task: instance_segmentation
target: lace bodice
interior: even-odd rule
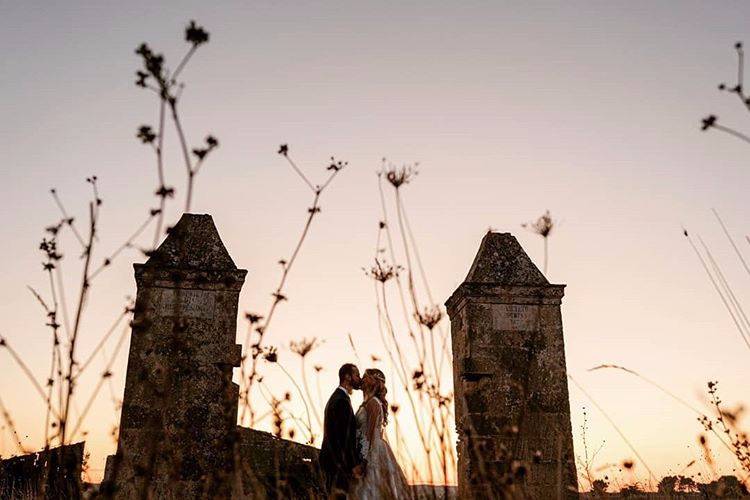
[[[365,406],[369,400],[362,403],[355,416],[357,429],[356,432],[360,455],[363,460],[367,460],[372,444],[368,438],[368,428],[370,424],[368,420],[368,413]],[[377,421],[372,423],[375,429],[373,436],[373,440],[377,439],[382,440],[382,405],[376,397],[372,397],[378,404],[379,411],[376,417]]]

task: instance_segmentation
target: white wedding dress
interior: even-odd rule
[[[361,456],[366,462],[364,477],[355,483],[350,497],[357,500],[404,499],[412,498],[411,490],[390,446],[383,436],[383,412],[382,403],[374,397],[361,405],[356,414],[356,420],[357,428],[356,433]]]

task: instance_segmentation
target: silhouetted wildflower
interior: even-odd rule
[[[271,397],[271,408],[273,416],[273,432],[275,436],[279,438],[283,437],[283,418],[282,413],[281,402],[274,397]]]
[[[263,316],[253,313],[249,312],[245,314],[245,318],[252,324],[258,323],[259,321],[263,319]]]
[[[435,306],[431,308],[425,308],[424,313],[416,312],[415,317],[419,323],[425,326],[430,330],[431,330],[439,323],[443,316],[442,312],[438,306]]]
[[[311,340],[303,339],[300,341],[294,341],[290,342],[290,350],[298,355],[303,358],[307,356],[314,349],[319,346],[317,338],[313,337]]]
[[[136,85],[140,87],[146,87],[147,83],[148,74],[142,71],[138,70],[136,72]]]
[[[207,146],[203,148],[193,148],[192,152],[199,160],[203,160],[208,154],[218,146],[218,141],[213,135],[208,135],[205,140]]]
[[[363,268],[365,272],[366,276],[370,277],[379,282],[384,283],[396,276],[398,276],[398,271],[403,268],[400,266],[396,266],[388,265],[378,259],[375,259],[375,265],[368,270]]]
[[[145,144],[149,144],[153,143],[156,138],[156,134],[155,134],[150,126],[147,125],[143,125],[139,127],[136,137],[141,140]]]
[[[44,253],[47,260],[43,265],[43,270],[48,271],[55,268],[54,262],[61,260],[63,256],[58,252],[57,247],[57,243],[55,239],[49,239],[43,238],[41,244],[40,242],[39,249]]]
[[[194,20],[191,20],[185,31],[185,37],[186,41],[191,43],[196,46],[200,45],[209,41],[209,33],[205,31],[203,27],[197,25]]]
[[[543,215],[539,217],[536,221],[522,224],[522,227],[529,229],[542,237],[547,238],[551,233],[555,225],[551,217],[549,210],[547,210]]]
[[[415,165],[405,165],[399,168],[391,166],[385,171],[386,178],[390,184],[394,186],[397,190],[402,184],[408,184],[418,173],[417,167],[418,163],[413,164]]]
[[[332,158],[331,156],[329,165],[326,170],[335,172],[339,171],[349,164],[347,163],[349,162],[340,161],[336,161],[333,156]]]
[[[144,68],[147,74],[154,77],[161,88],[164,89],[166,84],[163,65],[164,63],[164,59],[163,55],[154,53],[146,43],[142,43],[136,50],[135,52],[142,57]],[[145,86],[140,84],[140,75],[139,80],[135,83],[140,86]],[[143,79],[145,84],[145,77]]]
[[[717,117],[714,115],[709,115],[702,120],[702,125],[700,130],[705,131],[712,127],[716,125]]]
[[[163,198],[172,197],[174,196],[174,188],[162,185],[159,188],[155,193],[158,196]]]
[[[420,370],[416,370],[413,372],[412,379],[414,382],[414,388],[417,390],[421,390],[424,386],[426,382],[425,375],[424,371]]]
[[[269,347],[264,350],[263,355],[264,359],[269,362],[272,363],[276,363],[278,360],[278,356],[277,349],[274,347]]]
[[[548,256],[548,238],[555,226],[555,223],[552,219],[549,210],[546,210],[544,214],[535,221],[521,224],[521,226],[528,229],[542,237],[544,241],[544,262],[543,271],[546,275],[547,270]]]

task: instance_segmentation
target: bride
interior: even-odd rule
[[[387,392],[384,373],[378,369],[367,369],[362,379],[362,389],[364,396],[364,401],[356,413],[356,434],[363,466],[363,476],[354,486],[350,497],[363,500],[402,499],[412,498],[411,490],[401,469],[388,443],[383,436],[384,428],[387,424],[388,404],[385,397]]]

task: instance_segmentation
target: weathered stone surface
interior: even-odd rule
[[[149,258],[145,265],[165,269],[212,271],[221,271],[236,270],[237,268],[221,240],[215,225],[211,216],[206,214],[184,214],[180,220],[169,232],[168,238],[161,244],[156,253]]]
[[[465,281],[469,283],[478,283],[501,284],[507,286],[519,285],[524,286],[540,286],[550,284],[545,277],[527,256],[518,242],[510,233],[490,233],[485,236]]]
[[[459,436],[458,448],[459,498],[482,498],[501,497],[508,478],[513,478],[513,488],[532,498],[577,498],[577,485],[573,451],[560,303],[565,285],[551,285],[525,253],[515,238],[508,233],[487,233],[465,281],[446,302],[451,324],[454,359],[454,380],[456,400],[456,420]],[[520,476],[517,470],[520,462],[527,472]]]
[[[322,494],[316,448],[273,437],[267,433],[236,426],[239,395],[239,386],[232,382],[232,370],[241,363],[241,346],[235,344],[238,296],[247,272],[237,268],[222,243],[210,216],[185,214],[146,263],[134,265],[138,289],[129,356],[117,454],[107,458],[102,494],[120,499],[143,498],[187,500],[201,498],[315,498]]]
[[[224,247],[210,216],[185,214],[146,263],[133,265],[138,286],[126,380],[117,455],[108,462],[107,475],[116,498],[135,498],[139,497],[170,498],[229,497],[234,465],[238,395],[237,385],[232,383],[232,370],[240,364],[241,347],[235,344],[238,297],[246,272],[237,268]]]
[[[0,461],[0,498],[7,499],[15,498],[76,499],[81,498],[82,490],[81,478],[84,447],[84,441],[47,450],[14,457]]]
[[[313,447],[277,438],[270,433],[238,427],[239,453],[241,460],[243,497],[256,499],[258,491],[263,491],[266,498],[300,499],[319,498],[324,497],[323,484],[318,463],[318,449]]]

